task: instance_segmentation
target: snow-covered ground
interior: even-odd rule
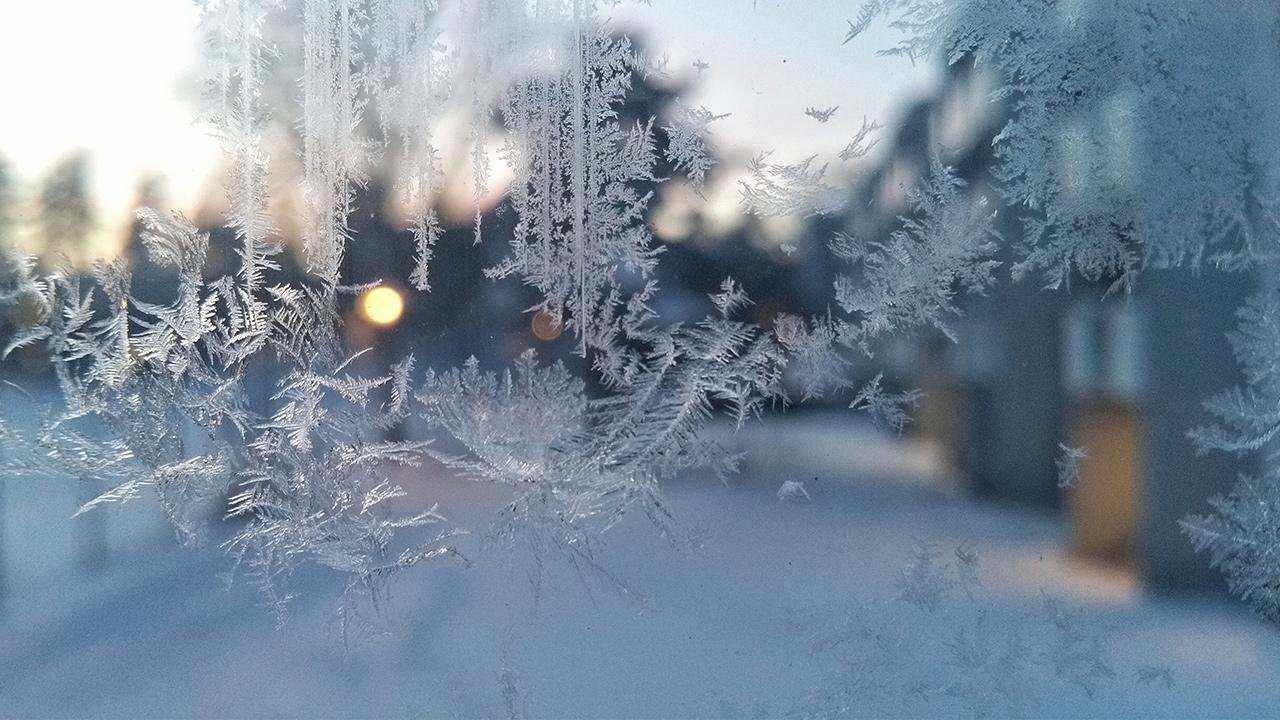
[[[217,574],[228,566],[214,542],[200,549],[181,548],[162,530],[156,507],[141,502],[106,511],[110,549],[100,570],[82,570],[65,560],[70,513],[54,492],[9,486],[8,538],[11,554],[9,603],[0,621],[0,717],[693,717],[824,714],[844,687],[868,713],[919,716],[981,711],[984,689],[965,682],[993,669],[960,663],[956,649],[961,627],[988,628],[993,637],[1024,624],[1029,638],[1055,629],[1041,620],[1047,596],[1080,613],[1073,625],[1101,639],[1111,677],[1101,678],[1092,697],[1070,682],[1054,682],[1051,661],[1043,682],[1026,687],[1036,715],[1120,717],[1274,716],[1280,709],[1280,634],[1227,598],[1147,596],[1126,574],[1065,558],[1060,523],[1054,516],[973,503],[951,489],[919,447],[820,416],[798,416],[749,429],[735,441],[750,452],[742,477],[729,484],[693,478],[672,485],[670,506],[698,541],[674,545],[658,537],[640,517],[612,529],[597,560],[630,589],[623,592],[599,575],[549,563],[550,579],[536,589],[526,559],[483,549],[479,533],[460,544],[471,564],[449,560],[411,570],[396,586],[388,611],[388,636],[343,640],[333,620],[334,593],[321,573],[296,578],[297,599],[282,629],[246,582],[225,589]],[[958,545],[978,556],[980,586],[953,589],[942,607],[931,612],[899,600],[902,569],[920,543],[933,544],[947,562]],[[436,479],[431,473],[400,478],[416,497],[437,502],[451,521],[482,529],[503,495],[493,488]],[[904,665],[864,665],[862,677],[852,677],[838,657],[882,657],[863,652],[887,636]],[[898,672],[950,689],[947,693],[888,698]],[[781,502],[776,492],[784,480],[802,481],[808,495]]]

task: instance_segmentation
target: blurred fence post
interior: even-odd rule
[[[0,476],[0,617],[4,614],[7,608],[9,591],[8,560],[7,556],[8,546],[6,516],[7,508],[5,494],[7,480]]]
[[[107,541],[104,512],[98,507],[74,518],[76,539],[76,561],[83,570],[98,571],[105,565]],[[97,495],[92,480],[86,477],[81,477],[78,482],[78,506],[90,501]]]

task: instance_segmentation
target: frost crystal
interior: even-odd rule
[[[1013,278],[1036,274],[1047,287],[1064,287],[1074,274],[1127,289],[1145,268],[1211,264],[1227,270],[1254,269],[1273,284],[1274,240],[1280,233],[1280,136],[1271,131],[1280,112],[1280,93],[1253,80],[1280,71],[1275,35],[1280,10],[1271,2],[1238,2],[1226,13],[1212,3],[1171,4],[1150,0],[1103,3],[989,0],[944,3],[933,0],[869,0],[849,24],[848,43],[883,17],[900,35],[899,43],[880,52],[915,60],[936,55],[950,64],[968,63],[994,86],[987,97],[1002,107],[1003,125],[993,139],[993,189],[1006,207],[1019,209],[1021,237],[1011,239]],[[1234,588],[1269,616],[1277,616],[1277,533],[1275,456],[1269,453],[1265,477],[1243,479],[1230,497],[1216,501],[1214,516],[1190,518],[1183,525],[1194,543],[1227,572]],[[1268,298],[1245,307],[1235,349],[1246,371],[1247,386],[1218,395],[1207,404],[1218,423],[1192,432],[1200,450],[1264,451],[1280,427],[1280,394],[1275,377],[1275,301]]]
[[[566,59],[555,75],[521,82],[503,99],[503,118],[515,137],[506,154],[517,175],[510,198],[519,218],[508,259],[486,272],[492,278],[518,276],[544,294],[541,309],[578,335],[581,355],[591,350],[611,351],[620,337],[641,322],[641,308],[627,305],[614,272],[620,268],[647,278],[653,271],[658,253],[643,217],[652,193],[641,188],[656,181],[652,170],[658,156],[650,120],[625,128],[618,118],[618,107],[629,88],[636,58],[627,39],[611,36],[582,0],[576,0],[566,18],[572,33],[545,51]]]
[[[1226,573],[1231,589],[1263,615],[1280,622],[1280,482],[1272,440],[1280,431],[1280,368],[1275,359],[1280,356],[1280,306],[1274,292],[1253,299],[1238,312],[1242,325],[1230,338],[1248,386],[1227,391],[1205,403],[1218,422],[1195,430],[1190,434],[1199,449],[1238,452],[1264,450],[1271,466],[1263,478],[1242,476],[1228,497],[1211,500],[1215,514],[1185,518],[1181,525],[1198,551],[1208,551],[1211,562]]]
[[[1231,267],[1259,252],[1261,240],[1276,233],[1280,194],[1276,190],[1280,138],[1268,131],[1280,113],[1280,93],[1260,88],[1251,78],[1278,70],[1274,33],[1277,7],[1271,2],[1239,2],[1226,14],[1212,3],[1169,4],[1153,0],[1131,0],[1101,4],[992,0],[944,3],[933,0],[871,0],[850,25],[849,41],[883,16],[902,34],[900,43],[881,52],[917,59],[936,54],[952,64],[971,57],[998,82],[991,98],[1011,103],[1013,112],[995,139],[997,189],[1009,206],[1031,207],[1016,273],[1039,272],[1052,287],[1064,283],[1073,269],[1091,278],[1122,276],[1148,265],[1196,264],[1205,259]],[[1240,52],[1222,52],[1225,38]],[[1159,149],[1143,146],[1158,139]]]
[[[364,102],[357,92],[363,82],[357,38],[363,31],[363,13],[356,0],[305,0],[303,8],[305,41],[303,121],[306,222],[304,231],[309,269],[330,286],[339,285],[339,269],[349,235],[348,222],[356,184],[363,181],[364,146],[353,134],[360,119]]]
[[[604,529],[635,507],[665,530],[670,520],[660,493],[660,481],[689,467],[708,467],[721,474],[733,471],[737,458],[698,435],[713,414],[713,403],[720,403],[739,425],[759,410],[764,402],[780,397],[781,351],[766,334],[727,317],[742,294],[729,282],[716,300],[724,315],[673,332],[654,335],[652,347],[628,369],[628,383],[611,397],[587,401],[581,383],[559,365],[540,367],[532,350],[525,353],[512,371],[500,375],[481,372],[476,362],[439,375],[430,372],[418,397],[427,420],[444,431],[460,450],[428,450],[430,455],[476,479],[515,485],[518,497],[507,507],[507,531],[514,532],[541,519],[555,520],[533,530],[543,533],[542,540],[573,551],[590,543],[589,528]]]
[[[708,143],[707,128],[710,123],[728,116],[727,114],[715,115],[704,107],[692,108],[681,106],[678,114],[672,125],[663,127],[669,139],[666,151],[666,158],[676,169],[684,173],[692,185],[700,190],[704,185],[707,172],[715,165],[716,161]]]
[[[435,246],[443,231],[434,203],[443,180],[434,128],[449,97],[450,58],[445,55],[439,40],[441,30],[434,25],[436,3],[399,0],[372,0],[370,30],[373,52],[366,75],[378,113],[384,144],[399,140],[401,169],[397,182],[406,207],[415,245],[415,267],[409,279],[418,290],[430,290],[430,265]]]
[[[994,141],[994,185],[968,185],[937,152],[895,230],[880,238],[836,232],[828,248],[840,265],[831,308],[810,318],[781,314],[753,323],[739,318],[750,302],[740,285],[726,279],[703,319],[665,325],[653,310],[660,254],[647,220],[663,163],[700,190],[715,164],[707,127],[722,116],[678,102],[657,119],[626,114],[634,83],[663,71],[608,21],[609,0],[485,0],[453,4],[419,0],[240,0],[201,2],[209,56],[206,116],[226,155],[227,217],[239,263],[216,278],[206,260],[216,239],[183,216],[144,208],[137,216],[146,255],[175,281],[165,300],[136,296],[130,264],[121,259],[100,262],[87,274],[65,266],[44,272],[6,243],[0,261],[0,306],[16,321],[2,352],[43,348],[62,397],[27,434],[0,421],[6,466],[98,487],[83,509],[153,493],[185,539],[207,535],[211,509],[243,520],[227,547],[279,607],[289,598],[279,582],[305,561],[341,572],[352,595],[377,598],[387,577],[424,560],[449,555],[452,529],[435,506],[406,496],[389,474],[431,458],[471,478],[512,488],[500,527],[584,558],[598,533],[635,509],[669,529],[661,485],[675,473],[695,467],[731,473],[737,461],[702,432],[717,413],[739,425],[788,399],[784,381],[799,380],[801,400],[853,389],[859,361],[890,335],[917,329],[948,330],[960,296],[991,287],[1006,243],[1013,277],[1034,273],[1054,287],[1076,274],[1128,284],[1144,267],[1213,262],[1230,269],[1270,262],[1277,228],[1280,93],[1260,90],[1255,78],[1276,76],[1274,2],[1241,2],[1228,14],[1209,3],[873,0],[849,24],[847,43],[885,16],[903,39],[886,53],[917,59],[933,54],[990,71],[1009,115]],[[395,157],[394,179],[417,256],[410,283],[426,291],[443,228],[435,208],[443,182],[442,147],[455,139],[470,159],[478,243],[482,202],[496,189],[515,218],[507,257],[486,271],[490,279],[525,283],[540,294],[534,308],[571,333],[597,384],[526,351],[507,370],[419,368],[412,356],[371,377],[357,373],[362,350],[345,346],[340,309],[347,296],[377,285],[376,278],[347,277],[347,243],[363,242],[350,223],[355,199],[375,156]],[[1280,475],[1242,482],[1210,517],[1188,519],[1186,531],[1261,612],[1277,616]],[[288,72],[264,29],[297,11],[301,18],[300,112],[281,120],[297,128],[302,147],[301,221],[308,277],[298,279],[281,269],[281,235],[268,221],[266,123],[292,103],[270,103],[265,80]],[[1265,450],[1280,430],[1277,311],[1274,297],[1250,304],[1235,342],[1248,384],[1209,403],[1219,422],[1193,435],[1204,449]],[[757,154],[739,187],[743,208],[758,216],[830,216],[850,205],[844,181],[874,144],[875,123],[866,121],[843,149],[788,162]],[[953,587],[976,585],[976,558],[957,550],[954,567],[922,548],[901,578],[902,600],[927,612],[941,608]],[[1109,673],[1096,647],[1061,609],[1047,602],[1046,613],[1061,637],[1050,653],[1058,674],[1088,690]],[[957,633],[949,649],[960,664],[999,676],[1029,663],[1018,636],[992,645],[979,622]],[[877,374],[851,402],[884,425],[901,431],[918,393],[887,394]],[[1020,210],[1021,237],[1006,239],[995,232],[995,201]],[[414,411],[428,420],[430,437],[391,441]],[[513,174],[508,188],[492,188],[491,142]],[[461,140],[437,135],[449,107],[468,121]],[[1080,452],[1064,447],[1063,483],[1072,483]],[[778,497],[808,496],[802,484],[788,480]],[[814,121],[831,121],[835,106],[804,110]],[[1128,152],[1153,140],[1158,138],[1159,152]]]
[[[1058,473],[1058,487],[1063,488],[1074,487],[1080,478],[1080,462],[1088,457],[1087,449],[1070,447],[1064,444],[1058,444],[1061,454],[1056,461]]]
[[[902,571],[899,583],[900,598],[908,603],[927,610],[935,610],[939,608],[951,590],[956,585],[956,581],[949,577],[949,566],[939,562],[939,552],[930,545],[920,544],[915,549],[913,556]]]
[[[529,4],[495,0],[467,5],[453,16],[472,45],[453,51],[443,46],[436,3],[395,0],[304,0],[301,7],[303,44],[300,125],[307,278],[299,282],[274,261],[280,242],[267,218],[264,83],[276,54],[263,29],[282,5],[272,0],[211,0],[203,5],[211,62],[208,117],[229,158],[227,225],[235,231],[240,266],[227,276],[206,278],[211,235],[181,216],[144,208],[137,215],[146,254],[176,280],[168,301],[135,298],[130,268],[122,259],[98,264],[89,279],[68,268],[40,274],[34,261],[5,246],[0,271],[0,303],[24,320],[5,343],[4,355],[39,344],[51,360],[65,405],[28,434],[0,422],[4,463],[19,472],[78,478],[101,490],[81,511],[154,492],[183,538],[200,540],[219,509],[243,522],[225,545],[280,611],[291,597],[282,582],[301,563],[313,562],[344,574],[351,600],[377,600],[387,579],[425,560],[450,555],[453,529],[432,503],[416,507],[389,474],[432,458],[474,479],[509,485],[515,492],[499,526],[502,533],[530,532],[543,549],[555,547],[588,560],[593,536],[636,508],[670,531],[660,482],[689,467],[732,473],[738,459],[701,434],[715,413],[724,412],[737,425],[780,402],[788,349],[771,334],[734,316],[751,301],[731,279],[710,297],[717,312],[699,322],[659,327],[648,303],[658,288],[650,277],[659,256],[644,219],[659,153],[651,119],[625,125],[618,116],[636,72],[647,78],[661,69],[603,22],[593,1]],[[357,241],[348,220],[369,159],[386,148],[398,146],[398,181],[418,255],[411,283],[429,288],[429,261],[442,229],[433,207],[440,174],[434,121],[451,93],[469,104],[477,200],[487,177],[487,119],[499,110],[509,137],[504,157],[516,172],[509,196],[517,217],[509,258],[488,273],[495,279],[515,275],[544,294],[541,309],[574,333],[607,392],[589,399],[583,380],[527,351],[502,374],[482,371],[477,362],[416,376],[412,355],[373,377],[354,372],[363,351],[345,348],[338,309],[342,297],[374,287],[343,277],[347,242]],[[713,162],[704,140],[710,112],[688,109],[668,131],[668,157],[699,184]],[[412,412],[422,413],[432,430],[429,439],[391,440]],[[621,277],[629,273],[643,281],[626,292]]]
[[[834,254],[863,269],[861,281],[851,274],[837,278],[836,301],[857,320],[849,330],[855,341],[862,342],[892,331],[921,326],[932,326],[949,333],[943,317],[956,312],[953,302],[958,290],[979,293],[994,282],[993,271],[1001,264],[993,259],[999,238],[993,227],[994,214],[980,197],[976,199],[963,192],[965,183],[935,159],[927,183],[909,192],[908,199],[915,214],[904,219],[903,228],[892,233],[886,242],[867,242],[841,235],[832,244]]]
[[[976,595],[978,555],[962,546],[955,550],[955,563],[942,562],[940,552],[926,544],[917,544],[901,574],[898,598],[881,609],[861,608],[841,627],[820,631],[812,650],[838,662],[838,670],[822,678],[796,714],[802,717],[863,717],[1040,716],[1071,688],[1092,699],[1116,674],[1108,658],[1110,635],[1085,626],[1076,610],[1045,594],[1040,613],[1012,611]],[[952,592],[958,586],[965,590],[964,598]]]
[[[856,409],[865,410],[877,426],[901,433],[910,419],[908,412],[915,407],[923,396],[919,391],[908,391],[896,394],[885,393],[881,386],[883,373],[877,375],[859,390],[849,407]]]
[[[879,141],[870,139],[871,133],[881,128],[878,124],[864,117],[862,124],[855,135],[838,155],[841,160],[846,162],[865,157]]]
[[[804,111],[805,115],[814,119],[821,123],[827,123],[839,108],[839,106],[832,106],[824,109],[820,109],[812,107],[806,107]]]
[[[812,499],[801,481],[787,480],[781,484],[776,493],[777,498],[782,501],[797,501],[802,497],[806,500]]]
[[[1198,551],[1207,551],[1212,563],[1226,572],[1231,590],[1253,606],[1258,613],[1274,621],[1280,621],[1280,533],[1280,485],[1273,476],[1263,479],[1241,477],[1229,496],[1211,501],[1215,514],[1191,517],[1182,521],[1182,527],[1191,538]]]
[[[817,165],[818,156],[812,156],[797,163],[779,164],[770,162],[770,153],[763,153],[754,157],[748,165],[750,180],[740,182],[743,205],[751,212],[764,217],[796,214],[809,216],[833,213],[845,204],[841,191],[827,180],[827,164]]]

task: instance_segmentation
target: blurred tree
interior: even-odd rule
[[[41,182],[39,194],[39,214],[38,219],[41,237],[45,244],[45,252],[75,257],[84,251],[90,233],[96,221],[96,214],[89,194],[89,157],[84,151],[77,151],[57,163]]]
[[[83,257],[96,220],[89,189],[89,158],[85,151],[77,151],[56,164],[42,181],[39,194],[39,223],[46,256],[65,257],[76,259]],[[76,540],[78,561],[81,567],[91,571],[100,569],[105,562],[106,537],[105,518],[96,513],[78,518]],[[96,487],[88,477],[80,477],[77,504],[87,502],[98,494]]]
[[[12,224],[13,220],[12,213],[13,198],[12,183],[12,172],[8,162],[3,155],[0,155],[0,243],[6,243],[11,242]]]

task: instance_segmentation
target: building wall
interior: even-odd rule
[[[1225,337],[1237,325],[1235,311],[1257,290],[1257,278],[1245,273],[1224,273],[1206,268],[1198,273],[1185,269],[1148,271],[1141,277],[1138,300],[1145,315],[1146,380],[1139,404],[1144,424],[1139,539],[1139,569],[1146,583],[1158,587],[1179,587],[1221,584],[1220,576],[1203,555],[1196,555],[1177,524],[1185,515],[1208,511],[1208,497],[1227,494],[1239,473],[1251,471],[1252,460],[1219,452],[1197,455],[1186,432],[1211,420],[1201,402],[1243,380]]]

